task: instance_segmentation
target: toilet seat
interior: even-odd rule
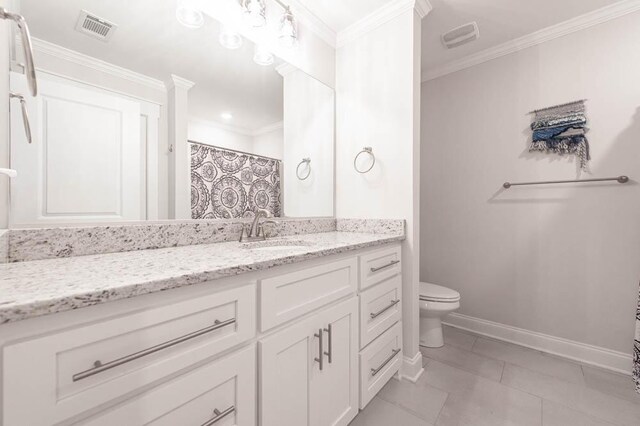
[[[457,291],[441,286],[429,283],[420,282],[420,292],[419,299],[422,301],[427,301],[445,303],[454,303],[460,301],[460,295]]]

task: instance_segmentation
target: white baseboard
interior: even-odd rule
[[[519,345],[583,363],[630,375],[632,368],[632,355],[608,349],[548,335],[469,316],[456,313],[452,313],[447,316],[443,324],[499,340]]]
[[[422,354],[419,350],[416,355],[412,358],[407,357],[403,355],[403,362],[400,369],[399,375],[401,380],[407,380],[415,384],[424,371],[422,359]]]

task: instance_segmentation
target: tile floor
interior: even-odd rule
[[[445,326],[445,347],[437,349],[422,348],[425,371],[416,384],[392,379],[354,420],[350,426],[397,426],[458,425],[487,426],[511,425],[564,426],[640,425],[640,395],[636,394],[630,377],[573,362],[537,351],[475,335]]]

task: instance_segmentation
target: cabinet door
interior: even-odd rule
[[[260,366],[261,379],[260,384],[260,414],[262,426],[310,426],[309,413],[310,391],[309,387],[311,374],[318,364],[314,359],[317,355],[319,339],[313,335],[318,332],[318,318],[314,316],[289,327],[259,342]]]
[[[336,306],[323,311],[318,314],[318,322],[323,331],[323,364],[321,372],[318,363],[311,375],[310,396],[310,410],[311,426],[336,426],[347,425],[356,415],[358,411],[358,302],[357,298],[353,298]]]

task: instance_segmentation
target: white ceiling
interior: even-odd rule
[[[20,0],[21,10],[28,23],[33,36],[151,77],[164,81],[174,74],[196,83],[189,93],[189,113],[195,118],[222,122],[220,115],[223,111],[233,113],[233,119],[225,124],[253,130],[282,121],[283,109],[283,89],[282,78],[275,70],[275,66],[263,67],[253,63],[253,45],[246,40],[241,49],[232,51],[224,48],[218,43],[219,23],[207,17],[204,27],[197,29],[189,29],[178,23],[175,17],[176,0]],[[112,38],[108,43],[88,37],[74,30],[81,8],[119,25]]]
[[[390,3],[395,0],[294,0],[301,4],[313,14],[335,31],[338,32],[343,30],[350,25],[354,23],[388,3]]]
[[[422,71],[431,71],[450,62],[509,41],[620,1],[621,0],[430,0],[433,7],[433,11],[422,21]],[[439,40],[442,34],[456,27],[477,20],[481,34],[479,40],[450,50],[445,48]]]

